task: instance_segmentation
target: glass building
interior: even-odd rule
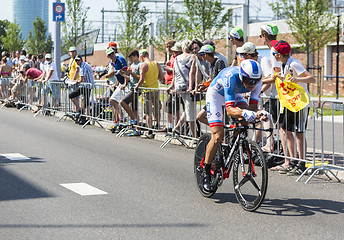
[[[49,0],[12,0],[13,6],[13,22],[16,21],[16,22],[21,28],[23,39],[27,39],[30,30],[31,31],[33,32],[33,21],[35,21],[37,16],[41,18],[41,19],[45,21],[47,27],[49,27]]]

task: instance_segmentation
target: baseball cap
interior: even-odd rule
[[[50,55],[49,53],[45,55],[45,59],[51,59],[52,58],[51,53]]]
[[[78,54],[75,58],[75,60],[82,60],[82,57],[79,55]]]
[[[213,53],[214,51],[214,47],[210,45],[206,45],[202,46],[199,52],[200,53]]]
[[[246,43],[241,46],[243,47],[237,47],[236,50],[238,53],[242,53],[253,54],[256,52],[256,48],[255,44],[254,44],[251,42],[246,42]]]
[[[106,49],[106,52],[107,56],[111,54],[112,53],[114,53],[114,50],[110,47]]]
[[[26,61],[27,60],[26,56],[22,55],[19,57],[19,60],[23,60]]]
[[[148,52],[146,49],[142,49],[139,51],[139,55],[141,55],[145,53],[149,53]]]
[[[25,68],[30,68],[30,64],[29,63],[25,63],[25,65],[24,63],[22,67]]]
[[[283,55],[289,55],[291,50],[291,48],[288,42],[287,42],[283,40],[277,41],[278,40],[274,40],[270,42],[272,43],[271,44],[277,52]]]
[[[237,39],[243,38],[244,33],[242,29],[238,27],[234,27],[236,28],[231,29],[229,33],[229,35]]]
[[[73,51],[77,51],[76,47],[75,46],[71,46],[69,49],[69,52]]]
[[[178,52],[182,52],[182,43],[180,42],[176,42],[175,44],[171,49],[171,51]]]
[[[118,48],[116,47],[118,47],[116,42],[111,41],[110,43],[109,41],[108,47],[110,47],[116,49]]]
[[[277,35],[278,33],[278,27],[274,24],[266,24],[268,25],[264,25],[260,26],[260,29],[264,30],[266,32],[270,35]]]
[[[203,45],[210,45],[215,48],[215,45],[213,41],[209,40],[205,40],[203,43]]]

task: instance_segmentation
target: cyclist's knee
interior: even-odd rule
[[[219,131],[214,133],[213,134],[213,139],[215,144],[217,144],[221,143],[224,136],[224,135],[223,131]]]

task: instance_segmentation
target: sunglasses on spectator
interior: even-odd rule
[[[203,53],[198,53],[202,56],[206,54],[205,53],[201,52]]]
[[[230,40],[234,39],[234,37],[231,37],[231,36],[227,38]]]
[[[273,52],[272,55],[274,55],[274,56],[278,54],[278,52]]]

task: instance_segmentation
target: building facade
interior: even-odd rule
[[[49,0],[12,0],[13,8],[13,22],[16,22],[21,28],[22,35],[25,40],[28,36],[30,31],[34,32],[33,31],[33,23],[36,19],[37,16],[41,18],[41,19],[45,21],[47,28],[49,25]]]

